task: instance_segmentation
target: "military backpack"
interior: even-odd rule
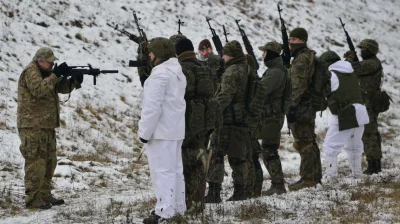
[[[311,100],[311,104],[315,112],[316,111],[324,111],[327,107],[328,103],[327,99],[331,92],[331,73],[328,69],[328,65],[323,61],[318,58],[317,59],[314,54],[314,73],[312,77],[312,80],[310,88]]]

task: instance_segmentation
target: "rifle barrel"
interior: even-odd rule
[[[116,70],[102,70],[99,72],[104,73],[117,73],[120,71]]]

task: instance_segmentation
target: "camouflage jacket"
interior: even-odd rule
[[[71,92],[75,88],[71,80],[67,80],[65,83],[61,84],[60,79],[56,77],[56,75],[52,73],[48,76],[44,78],[36,62],[31,62],[23,71],[18,82],[18,97],[17,120],[17,128],[54,128],[59,127],[60,119],[60,110],[58,93],[62,93],[66,94]]]
[[[310,103],[311,96],[309,90],[310,85],[312,81],[312,77],[314,73],[314,52],[308,48],[305,47],[298,50],[294,56],[289,72],[292,82],[292,98],[293,106],[298,106],[299,104]]]
[[[214,78],[214,89],[217,90],[219,85],[221,81],[221,74],[223,70],[224,69],[220,66],[223,66],[221,57],[220,56],[213,53],[209,53],[206,58],[207,58],[207,63],[211,71]]]
[[[196,77],[191,68],[192,67],[194,63],[198,63],[198,60],[197,60],[194,52],[190,51],[185,51],[187,52],[184,52],[178,56],[178,60],[182,67],[183,74],[185,75],[187,82],[187,84],[185,94],[185,100],[189,100],[194,98],[195,96],[195,77]]]
[[[372,57],[359,62],[351,62],[354,72],[358,77],[360,85],[364,103],[366,104],[367,108],[370,108],[370,104],[371,98],[376,92],[380,90],[383,75],[383,71],[381,61],[375,56]]]
[[[262,76],[261,81],[267,83],[267,96],[264,103],[264,117],[270,117],[274,115],[283,115],[282,107],[283,109],[283,100],[286,82],[285,81],[285,76],[287,75],[287,71],[283,64],[282,57],[278,57],[265,63],[268,68]]]
[[[243,116],[245,112],[246,102],[247,77],[248,79],[246,60],[244,56],[240,57],[234,58],[227,62],[225,70],[221,78],[221,83],[217,91],[216,96],[222,112],[223,112],[223,124],[230,124],[234,123],[239,124],[243,121]]]

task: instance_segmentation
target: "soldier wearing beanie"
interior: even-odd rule
[[[203,39],[199,44],[198,49],[199,53],[197,58],[201,61],[207,61],[207,63],[212,72],[214,81],[214,87],[215,91],[217,89],[220,82],[220,76],[222,75],[224,67],[223,64],[222,56],[214,54],[213,49],[211,42],[207,39]]]
[[[187,83],[185,94],[186,107],[185,126],[185,138],[182,145],[182,150],[183,170],[185,179],[186,199],[187,208],[189,213],[200,213],[204,208],[204,198],[206,187],[206,173],[209,166],[208,162],[209,160],[206,151],[208,144],[209,134],[211,130],[217,128],[211,124],[217,122],[209,120],[205,121],[204,117],[212,117],[208,114],[216,114],[219,109],[218,104],[214,96],[214,84],[212,80],[212,74],[210,69],[205,62],[197,60],[192,42],[188,38],[184,38],[177,41],[175,45],[175,50],[183,72],[186,77]],[[201,113],[197,113],[199,108],[207,108],[207,110],[203,109]]]
[[[289,72],[292,84],[292,102],[287,115],[287,120],[290,128],[293,134],[294,140],[293,146],[299,153],[301,157],[300,172],[300,180],[294,183],[289,185],[289,189],[293,191],[308,187],[313,187],[320,183],[322,177],[322,173],[320,155],[320,151],[316,142],[315,127],[315,121],[316,113],[312,107],[310,97],[311,97],[310,86],[314,72],[314,63],[315,53],[307,47],[308,33],[304,28],[296,28],[290,32],[289,47],[293,58]]]
[[[284,100],[284,93],[286,85],[286,80],[289,79],[287,70],[283,64],[282,58],[280,57],[281,49],[280,44],[275,41],[271,41],[258,48],[263,52],[264,63],[268,68],[263,75],[261,80],[266,83],[268,87],[264,107],[264,119],[262,122],[262,127],[260,132],[258,138],[262,139],[261,150],[265,165],[271,177],[271,186],[263,195],[269,196],[275,194],[281,194],[286,193],[283,174],[282,167],[278,151],[280,143],[281,131],[283,126],[285,113],[283,104]],[[261,167],[260,165],[256,180],[257,194],[261,193],[263,178]]]
[[[356,52],[352,51],[346,52],[344,56],[352,65],[354,72],[358,77],[361,88],[362,97],[367,109],[370,121],[370,123],[365,126],[365,130],[363,136],[364,152],[368,163],[368,167],[363,173],[369,175],[381,172],[381,161],[382,157],[381,138],[378,128],[378,116],[380,112],[378,109],[373,110],[380,104],[380,99],[373,100],[374,96],[381,91],[382,80],[383,76],[383,70],[381,62],[376,56],[379,51],[379,45],[374,39],[364,39],[358,46],[361,50],[362,61],[355,61],[355,56]]]
[[[32,60],[23,71],[20,76],[18,83],[18,97],[17,120],[18,133],[21,140],[20,151],[25,160],[25,174],[24,181],[26,198],[25,196],[26,207],[31,208],[48,209],[56,205],[64,204],[64,199],[55,199],[51,193],[52,185],[52,179],[57,164],[56,149],[56,136],[55,129],[60,126],[60,102],[58,94],[70,94],[74,89],[75,84],[82,84],[84,75],[62,82],[60,77],[68,72],[68,66],[65,62],[58,66],[54,66],[54,62],[58,59],[50,48],[46,47],[41,47],[35,54]]]
[[[208,179],[209,188],[205,201],[207,203],[217,203],[221,202],[220,191],[224,176],[224,155],[228,156],[229,163],[233,171],[232,175],[234,187],[234,194],[227,200],[231,201],[244,200],[245,196],[244,190],[247,176],[246,153],[246,137],[249,130],[244,127],[243,114],[245,112],[247,80],[247,66],[245,56],[239,42],[235,41],[231,41],[225,45],[223,59],[225,62],[225,71],[222,75],[221,80],[221,84],[217,90],[216,97],[223,112],[223,126],[216,131],[216,135],[217,142],[212,154],[212,161],[209,172]]]
[[[150,171],[154,190],[157,200],[154,211],[151,215],[143,220],[144,224],[157,223],[162,219],[169,219],[176,215],[182,215],[186,212],[185,193],[185,187],[182,160],[182,145],[185,134],[185,116],[186,104],[185,99],[186,79],[181,66],[175,56],[175,48],[171,41],[165,38],[158,37],[152,40],[149,45],[149,56],[154,66],[150,75],[145,82],[142,103],[141,117],[138,126],[139,126],[138,135],[146,148]]]

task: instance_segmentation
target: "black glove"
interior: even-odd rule
[[[83,74],[79,74],[79,75],[74,76],[74,78],[73,78],[75,82],[76,83],[81,84],[82,83],[84,79],[84,75]]]
[[[147,144],[148,140],[146,140],[140,137],[140,141],[145,144],[146,142]]]
[[[290,106],[287,115],[286,113],[287,122],[290,123],[294,123],[296,121],[296,117],[295,114],[296,108],[294,106]]]
[[[68,65],[64,62],[58,66],[57,67],[57,63],[55,66],[53,70],[53,73],[58,77],[62,77],[60,76],[65,75],[67,74],[69,69]]]

